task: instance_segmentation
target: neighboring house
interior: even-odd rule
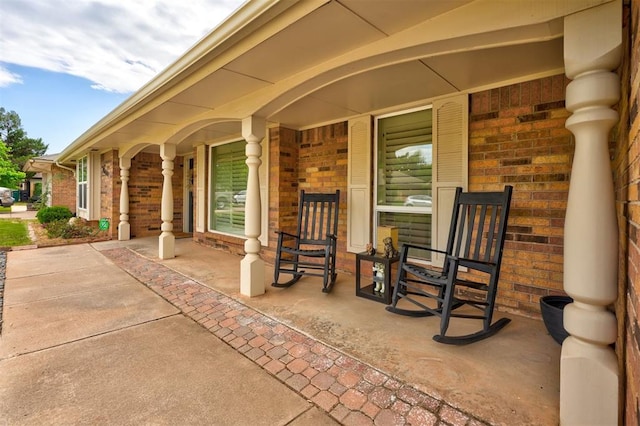
[[[68,207],[74,214],[76,211],[76,186],[75,169],[70,168],[57,163],[58,154],[53,154],[33,158],[24,164],[23,171],[36,173],[41,184],[41,196],[47,206],[63,206]],[[33,195],[35,188],[30,191]]]
[[[506,183],[515,187],[498,297],[499,309],[536,318],[540,296],[566,291],[578,301],[565,311],[565,324],[573,336],[564,342],[561,363],[560,421],[566,423],[637,424],[640,375],[639,288],[637,234],[638,128],[639,0],[523,0],[513,1],[465,0],[446,2],[382,0],[255,0],[248,2],[189,51],[65,149],[51,166],[76,169],[77,215],[90,220],[109,217],[120,240],[157,234],[161,259],[174,257],[175,231],[192,232],[194,240],[242,255],[240,292],[253,297],[264,293],[264,263],[274,260],[275,230],[294,226],[299,191],[341,191],[338,266],[353,273],[355,255],[374,239],[377,225],[399,226],[401,242],[420,231],[422,242],[440,246],[446,237],[451,198],[456,185],[472,190],[501,190]],[[407,195],[431,196],[431,206],[403,205]],[[223,202],[242,192],[245,203]],[[607,307],[615,302],[616,317]]]
[[[20,185],[20,200],[15,201],[30,201],[41,194],[43,181],[41,173],[37,172],[30,178],[24,180]]]

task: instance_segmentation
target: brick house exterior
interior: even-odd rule
[[[562,293],[562,262],[564,213],[568,191],[573,143],[570,132],[563,125],[569,114],[564,107],[564,90],[568,82],[562,74],[471,94],[469,162],[469,190],[500,190],[504,184],[514,185],[514,198],[498,298],[500,310],[540,318],[539,298],[544,295]],[[269,129],[269,162],[269,229],[293,230],[296,223],[299,190],[315,192],[342,190],[338,244],[337,269],[352,274],[355,269],[355,255],[346,250],[347,122],[341,122],[317,128],[301,131],[278,127]],[[236,253],[242,253],[244,240],[227,236],[221,239],[210,233],[196,234],[197,240],[215,247],[223,247]],[[273,262],[276,233],[269,232],[269,246],[264,248],[262,254],[266,261]]]
[[[63,206],[68,208],[74,215],[76,211],[76,178],[73,169],[57,164],[57,160],[58,154],[41,156],[27,161],[24,167],[24,171],[42,173],[42,192],[47,205],[52,206]]]
[[[572,113],[566,108],[568,78],[561,71],[515,82],[506,79],[500,84],[469,90],[468,139],[468,190],[501,190],[507,184],[515,186],[497,299],[499,311],[540,319],[539,298],[551,294],[564,294],[565,242],[565,224],[576,139],[564,125]],[[618,293],[615,309],[618,330],[616,350],[620,374],[620,417],[625,425],[633,425],[639,422],[640,344],[640,253],[638,249],[638,217],[640,168],[638,164],[640,145],[638,110],[640,74],[638,70],[640,46],[638,27],[640,19],[639,0],[623,1],[623,55],[617,74],[621,77],[621,99],[614,107],[620,114],[620,121],[610,134],[609,149],[614,180],[619,234]],[[266,179],[266,226],[259,255],[267,263],[273,263],[277,229],[290,230],[295,226],[299,191],[341,191],[337,268],[344,274],[354,274],[355,254],[347,248],[348,232],[347,214],[348,204],[349,116],[345,113],[342,119],[307,127],[295,128],[275,121],[267,126],[263,145],[261,179]],[[128,173],[128,220],[133,238],[160,235],[164,225],[162,216],[166,163],[156,151],[113,146],[100,152],[100,216],[111,220],[111,238],[116,238],[121,215],[122,172],[119,160],[131,152]],[[170,191],[173,205],[173,232],[182,231],[188,221],[185,206],[187,157],[206,166],[193,174],[194,194],[200,189],[205,198],[195,195],[192,207],[193,240],[244,257],[246,239],[240,236],[208,231],[209,214],[210,154],[208,149],[198,149],[208,141],[193,141],[171,163],[172,170]],[[63,153],[69,159],[87,152],[73,147]],[[75,196],[75,182],[67,176],[60,186],[73,187]],[[66,203],[61,194],[52,190],[52,196]],[[232,137],[239,137],[238,127]],[[206,185],[198,189],[198,182]]]
[[[75,177],[72,171],[53,165],[51,176],[52,181],[50,194],[51,200],[51,205],[62,206],[68,207],[74,214],[76,210],[76,202]]]

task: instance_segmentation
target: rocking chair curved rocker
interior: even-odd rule
[[[432,338],[439,343],[462,345],[472,343],[492,336],[511,321],[507,318],[502,318],[492,324],[492,318],[497,290],[512,190],[512,186],[506,186],[503,192],[462,192],[462,188],[457,187],[446,252],[414,244],[402,244],[398,272],[391,304],[385,308],[390,312],[410,316],[437,316],[441,318],[440,333]],[[472,334],[453,336],[446,336],[451,317],[482,320],[482,329]],[[412,260],[409,256],[411,250],[422,250],[445,256],[442,270],[429,268]],[[482,314],[458,313],[457,309],[466,305],[481,310]],[[425,304],[431,299],[430,305]]]
[[[323,277],[323,292],[329,293],[335,283],[337,275],[335,270],[340,190],[330,194],[314,193],[306,193],[302,190],[300,196],[298,215],[297,230],[295,234],[280,231],[276,231],[278,239],[274,269],[274,287],[288,287],[294,284],[304,275],[318,276]],[[292,279],[283,283],[278,282],[280,273],[293,275]]]

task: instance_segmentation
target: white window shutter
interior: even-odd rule
[[[433,206],[435,213],[432,223],[432,240],[437,249],[445,250],[449,232],[452,210],[456,187],[462,187],[466,190],[468,183],[468,119],[469,113],[468,94],[464,93],[436,100],[433,104],[433,154]],[[445,256],[436,256],[432,261],[435,265],[442,266]]]
[[[367,243],[371,242],[371,204],[372,190],[371,185],[372,151],[372,118],[367,115],[348,120],[348,176],[347,199],[347,251],[355,253],[365,251]]]

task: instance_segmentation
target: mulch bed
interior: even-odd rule
[[[100,232],[93,236],[87,237],[66,239],[62,238],[50,238],[47,233],[47,230],[39,223],[35,221],[29,223],[30,237],[37,247],[51,247],[72,244],[77,244],[112,240],[106,233]]]

